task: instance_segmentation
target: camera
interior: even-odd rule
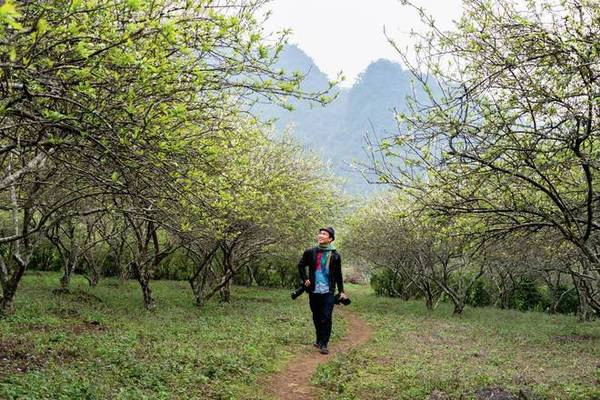
[[[290,295],[291,299],[295,300],[298,297],[304,293],[308,289],[303,285],[301,285],[293,291]],[[340,299],[340,293],[338,293],[337,295],[336,293],[334,300],[334,304],[342,304],[346,306],[350,304],[351,304],[351,300],[348,298]]]
[[[351,304],[351,300],[348,298],[340,299],[340,293],[339,293],[335,295],[334,305],[335,304],[342,304],[346,306],[350,304]]]
[[[303,285],[302,285],[297,288],[290,294],[291,298],[292,299],[294,300],[306,291],[306,287]]]

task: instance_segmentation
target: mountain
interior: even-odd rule
[[[369,185],[357,170],[348,165],[353,162],[367,162],[365,134],[375,135],[380,138],[396,132],[394,110],[405,110],[405,98],[412,93],[411,76],[409,72],[403,70],[399,64],[381,59],[370,64],[365,71],[360,74],[355,84],[349,89],[336,89],[337,97],[333,102],[324,107],[311,105],[304,101],[292,100],[295,111],[288,111],[276,105],[262,105],[256,109],[258,114],[265,118],[276,118],[275,127],[279,132],[290,128],[294,137],[301,140],[305,146],[318,152],[324,160],[330,162],[334,173],[345,180],[345,190],[354,194],[367,194],[381,187],[377,185]],[[298,71],[307,74],[302,86],[305,90],[322,90],[328,87],[328,78],[318,67],[311,58],[298,47],[291,45],[283,50],[278,66],[289,72]]]
[[[369,130],[374,129],[378,132],[389,134],[395,131],[394,110],[404,110],[405,97],[411,93],[410,74],[404,71],[399,64],[383,59],[381,59],[370,64],[364,72],[360,74],[356,82],[350,90],[347,108],[347,116],[352,118],[346,119],[348,129],[352,131]]]
[[[263,118],[276,119],[275,128],[279,131],[283,131],[288,128],[292,129],[294,136],[300,139],[309,147],[313,149],[318,149],[323,146],[318,145],[325,139],[330,138],[333,133],[339,131],[339,123],[344,117],[343,92],[335,91],[338,95],[338,99],[324,107],[317,104],[312,104],[305,100],[290,99],[289,103],[294,107],[294,111],[289,111],[279,106],[271,104],[261,105],[257,108]],[[316,65],[310,57],[295,45],[289,45],[283,50],[276,68],[283,68],[287,73],[299,72],[306,76],[301,85],[302,90],[315,92],[325,90],[329,85],[329,78]]]

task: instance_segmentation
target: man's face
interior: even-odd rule
[[[327,245],[331,243],[333,241],[332,240],[328,232],[323,230],[318,232],[317,239],[318,243],[322,245]]]

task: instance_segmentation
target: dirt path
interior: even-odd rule
[[[306,345],[306,351],[301,354],[290,362],[284,370],[273,376],[267,381],[265,388],[268,393],[278,399],[285,400],[289,400],[300,399],[304,400],[315,399],[318,397],[318,389],[310,384],[310,378],[315,372],[318,365],[327,362],[337,354],[361,345],[369,340],[372,335],[372,329],[361,319],[353,312],[341,309],[341,313],[348,322],[348,333],[341,341],[330,343],[329,347],[330,353],[327,355],[322,355],[310,345]]]

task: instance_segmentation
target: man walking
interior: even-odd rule
[[[342,300],[347,298],[344,292],[341,265],[341,258],[331,243],[335,238],[335,232],[332,227],[320,228],[317,237],[318,246],[305,250],[298,266],[300,278],[309,293],[310,306],[316,333],[316,341],[313,345],[318,348],[321,354],[328,354],[328,345],[332,328],[332,315],[335,299],[334,295],[336,284],[339,294],[339,299]],[[308,267],[308,276],[305,268]]]

